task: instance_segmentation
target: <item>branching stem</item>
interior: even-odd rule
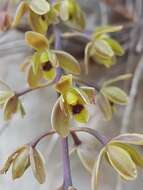
[[[88,82],[81,79],[77,77],[73,76],[73,79],[77,82],[75,83],[83,84],[87,86],[95,88],[96,91],[97,89],[98,93],[100,91],[100,87],[96,84],[91,83],[93,82]]]
[[[72,128],[70,131],[75,143],[77,144],[75,145],[79,144],[78,145],[82,143],[78,137],[76,133],[79,132],[85,132],[90,134],[96,138],[102,145],[106,145],[109,141],[110,140],[106,138],[108,137],[106,137],[99,132],[93,129],[86,127],[75,127],[77,128]],[[57,132],[54,130],[50,130],[52,131],[47,131],[42,133],[42,134],[37,137],[30,143],[29,144],[34,147],[37,146],[38,143],[44,138],[51,135],[55,134]]]
[[[52,85],[57,82],[60,78],[62,74],[61,69],[62,68],[57,68],[57,74],[56,78],[52,81],[38,86],[34,88],[29,88],[19,91],[21,92],[16,92],[16,96],[19,97],[24,95],[30,92],[40,89],[48,87]]]
[[[75,132],[85,132],[92,135],[93,136],[103,145],[106,145],[109,141],[109,139],[105,136],[103,135],[99,132],[91,128],[85,127],[78,127],[70,129]]]

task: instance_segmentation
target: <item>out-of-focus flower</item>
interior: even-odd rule
[[[115,83],[123,80],[127,80],[127,79],[131,78],[131,74],[124,74],[126,75],[121,75],[115,78],[109,80],[103,83],[102,87],[97,97],[97,103],[99,107],[105,118],[105,119],[110,120],[112,118],[113,114],[116,110],[116,105],[127,105],[128,103],[128,97],[126,93],[120,88],[115,86]]]
[[[19,23],[24,14],[28,12],[29,18],[30,23],[33,29],[34,30],[41,33],[45,33],[46,32],[48,27],[48,23],[47,20],[46,15],[50,10],[50,4],[45,0],[25,0],[20,3],[17,9],[15,17],[13,22],[13,26],[17,26]]]
[[[121,30],[122,28],[122,26],[105,26],[103,27],[97,27],[95,32],[92,35],[91,40],[87,45],[85,49],[85,62],[86,72],[88,72],[88,63],[90,58],[91,58],[96,61],[96,62],[105,66],[109,68],[110,67],[114,64],[116,63],[116,56],[122,56],[124,53],[124,51],[120,44],[115,40],[111,38],[106,34],[110,33],[117,32]]]
[[[45,182],[46,177],[45,166],[45,162],[43,157],[40,151],[27,145],[26,145],[19,148],[13,153],[9,156],[3,167],[0,171],[1,174],[5,174],[10,168],[12,165],[12,177],[14,180],[23,176],[26,170],[31,166],[33,173],[33,174],[39,183],[42,184]]]
[[[80,30],[83,30],[85,27],[85,19],[84,14],[76,0],[62,0],[64,1],[60,1],[60,15],[61,19],[67,23],[68,25]]]
[[[40,85],[41,81],[44,79],[52,81],[56,78],[57,74],[58,74],[59,68],[66,72],[77,75],[81,74],[80,73],[80,67],[78,62],[74,57],[67,53],[63,51],[57,50],[53,50],[49,48],[49,42],[47,38],[43,35],[39,33],[35,32],[27,32],[26,35],[26,41],[28,44],[29,45],[36,50],[36,51],[33,56],[29,59],[28,72],[27,80],[29,85],[32,87],[34,87]]]
[[[98,189],[99,167],[100,168],[101,161],[103,157],[104,156],[109,163],[124,180],[132,180],[136,179],[137,175],[137,167],[143,167],[143,156],[137,151],[133,145],[143,145],[143,135],[141,134],[122,134],[124,135],[120,135],[114,138],[106,144],[104,148],[101,150],[97,160],[96,160],[93,171],[92,176],[92,190],[94,190]]]
[[[9,10],[9,0],[8,0],[4,3],[5,4],[1,6],[0,9],[0,31],[5,31],[9,29],[11,25],[12,20],[11,17]]]

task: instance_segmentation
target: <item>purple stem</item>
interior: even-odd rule
[[[68,142],[68,138],[67,137],[62,139],[61,140],[61,144],[62,154],[63,166],[63,170],[64,184],[63,183],[64,187],[64,190],[68,190],[69,187],[72,186],[71,170],[70,165],[69,150]]]
[[[52,5],[56,3],[56,0],[51,0],[51,3]]]
[[[61,150],[62,154],[63,166],[63,178],[64,178],[63,180],[64,190],[68,190],[69,187],[72,186],[72,181],[71,172],[70,163],[69,152],[68,137],[64,138],[61,138]],[[59,30],[55,27],[54,26],[55,42],[55,49],[61,49],[61,34]]]

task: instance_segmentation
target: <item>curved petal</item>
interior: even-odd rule
[[[69,119],[68,115],[65,115],[60,106],[60,98],[62,97],[59,97],[59,98],[56,102],[53,108],[51,118],[51,122],[52,126],[60,136],[64,138],[65,137],[69,135],[71,125],[70,124],[70,117]]]
[[[22,1],[19,5],[16,11],[16,12],[13,23],[12,22],[12,26],[14,26],[14,27],[18,25],[22,17],[28,10],[28,4],[26,2]]]
[[[127,134],[122,134],[112,139],[110,142],[117,142],[130,144],[139,145],[143,145],[143,134],[131,133],[125,133]]]
[[[41,1],[37,0],[30,0],[28,4],[29,4],[29,6],[33,12],[34,12],[39,15],[43,15],[47,13],[50,9],[50,4],[45,0],[39,0]]]
[[[127,144],[123,143],[113,143],[113,144],[122,148],[127,151],[130,155],[132,159],[135,163],[137,166],[142,167],[143,167],[143,156],[138,152],[140,151],[138,151],[133,147]]]
[[[137,176],[137,170],[136,166],[128,152],[118,146],[112,145],[108,145],[107,150],[107,156],[109,161],[112,166],[119,174],[120,175],[124,178],[122,179],[129,180],[134,180]]]
[[[49,44],[47,43],[49,43],[47,38],[43,35],[37,32],[29,31],[30,32],[26,32],[25,37],[25,39],[28,45],[37,50],[45,50],[47,49]]]
[[[59,62],[59,65],[67,72],[72,74],[79,75],[80,73],[80,66],[77,60],[71,55],[70,54],[63,51],[57,50],[53,50],[53,51],[56,55]]]
[[[112,102],[116,104],[122,105],[126,105],[128,102],[128,97],[126,93],[121,89],[115,86],[110,86],[106,87],[103,87],[102,90],[101,90],[104,95]]]
[[[98,190],[99,173],[100,167],[100,166],[102,159],[103,156],[105,151],[105,148],[103,148],[100,152],[98,157],[96,161],[95,162],[94,167],[92,172],[91,187],[92,190]]]

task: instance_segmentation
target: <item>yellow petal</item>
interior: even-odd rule
[[[73,114],[74,119],[78,122],[83,123],[87,123],[89,120],[89,114],[87,109],[85,108],[83,108],[79,114]]]
[[[123,134],[116,137],[111,140],[113,142],[118,142],[130,144],[139,145],[143,145],[143,134],[131,133],[132,134],[128,133],[125,133],[127,134]]]
[[[127,80],[131,78],[132,76],[132,74],[122,74],[124,75],[120,75],[114,78],[108,80],[103,83],[103,85],[104,87],[110,85],[114,83],[119,82],[123,80]]]
[[[46,178],[45,165],[45,161],[43,157],[43,156],[39,150],[31,148],[30,151],[30,162],[32,169],[34,175],[37,180],[40,184],[43,184],[45,182]]]
[[[2,105],[13,95],[15,94],[11,91],[6,91],[0,90],[0,105]]]
[[[120,45],[118,41],[115,40],[110,38],[106,38],[105,41],[107,41],[108,45],[109,44],[113,51],[114,51],[115,55],[119,56],[123,56],[125,52],[121,45]]]
[[[46,80],[54,80],[56,76],[56,69],[54,68],[52,68],[48,71],[43,71],[43,75]]]
[[[120,175],[124,178],[122,179],[129,180],[134,180],[137,176],[137,171],[136,166],[128,152],[118,146],[113,145],[109,145],[107,148],[107,154],[109,161],[112,166],[119,174]]]
[[[30,0],[29,2],[29,6],[33,12],[34,12],[39,15],[43,15],[47,13],[50,9],[50,5],[49,2],[48,2],[45,0],[39,0],[41,1],[37,0]]]
[[[91,185],[92,190],[98,190],[99,176],[99,172],[102,159],[103,155],[104,155],[105,149],[102,149],[100,152],[98,157],[94,165],[92,174]]]
[[[42,77],[42,72],[39,70],[35,75],[31,66],[28,71],[27,80],[28,85],[33,88],[36,87],[38,87],[40,84]]]
[[[111,105],[106,96],[100,92],[100,93],[97,97],[97,103],[99,107],[105,118],[105,119],[110,120],[111,120],[113,114]]]
[[[67,72],[72,74],[79,75],[80,73],[80,66],[77,60],[71,55],[70,54],[63,51],[57,50],[52,51],[55,53],[59,62],[59,65]]]
[[[65,115],[63,111],[61,110],[60,103],[60,97],[55,104],[52,111],[51,121],[53,129],[55,129],[58,134],[62,137],[64,138],[65,137],[69,135],[70,131],[70,126],[71,128],[70,121],[69,117]]]
[[[64,94],[71,88],[72,84],[72,75],[64,75],[66,76],[62,76],[61,78],[55,86],[55,89],[62,94]]]
[[[68,91],[66,95],[66,100],[68,104],[72,105],[76,105],[78,100],[78,96],[70,91]]]
[[[39,15],[38,15],[31,10],[29,11],[29,15],[28,19],[29,17],[30,26],[32,27],[33,31],[40,33],[46,34],[45,33],[47,32],[48,28],[48,24],[46,19],[43,19],[43,17]]]
[[[113,86],[109,86],[107,87],[103,87],[102,90],[101,90],[104,95],[105,96],[112,102],[116,104],[122,105],[126,105],[128,102],[128,97],[126,93],[121,89],[117,87]]]
[[[11,119],[13,115],[17,112],[18,106],[18,99],[15,95],[11,97],[5,102],[4,109],[4,119],[7,121]]]
[[[87,75],[88,73],[89,62],[90,56],[90,52],[92,44],[90,41],[86,46],[85,49],[84,57],[85,71]]]
[[[97,27],[95,33],[93,35],[93,39],[99,38],[101,35],[108,33],[118,32],[118,31],[122,30],[123,27],[121,26],[100,26],[102,27]]]
[[[114,53],[112,49],[109,45],[105,40],[96,40],[94,44],[94,47],[98,52],[99,53],[104,56],[113,57],[114,55]]]
[[[16,11],[15,17],[13,23],[12,24],[14,27],[18,25],[22,17],[28,10],[28,4],[26,2],[22,1],[19,5]]]
[[[33,72],[35,74],[37,74],[39,69],[40,63],[40,54],[41,53],[37,52],[33,54],[35,55],[32,56],[32,61],[31,59]]]
[[[83,92],[88,96],[89,102],[90,103],[94,103],[95,105],[96,93],[95,88],[82,86],[83,87],[79,87],[83,90],[81,91],[85,91]]]
[[[29,147],[26,148],[21,150],[16,157],[13,162],[12,171],[12,175],[13,179],[16,179],[21,177],[24,173],[27,168],[30,164],[29,163]]]
[[[26,32],[25,37],[25,39],[28,45],[37,50],[46,50],[48,47],[48,42],[47,38],[43,35],[39,33],[31,31],[30,32]]]
[[[68,14],[70,13],[69,10],[69,1],[66,0],[62,2],[60,8],[60,16],[63,21],[67,21],[68,20],[70,15]]]
[[[92,142],[92,144],[87,144],[87,142],[83,142],[83,139],[81,145],[78,145],[76,149],[76,151],[81,162],[87,171],[91,174],[95,163],[96,162],[97,154],[96,156],[95,145],[94,147]]]
[[[140,151],[138,151],[133,147],[127,144],[123,143],[113,143],[113,144],[122,148],[127,151],[130,155],[132,159],[135,163],[137,166],[142,167],[143,167],[143,156],[138,152]]]

